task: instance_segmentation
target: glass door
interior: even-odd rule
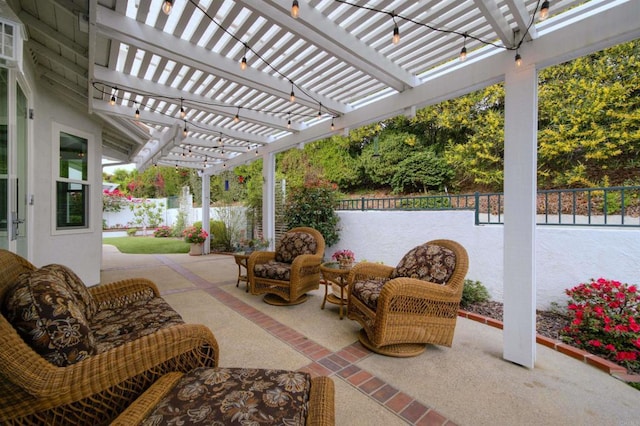
[[[28,107],[27,97],[15,78],[11,78],[10,73],[6,68],[0,68],[0,247],[16,252],[24,257],[28,257],[27,218],[27,183]]]

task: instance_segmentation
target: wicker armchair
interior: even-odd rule
[[[447,346],[451,346],[466,273],[468,268],[468,257],[465,249],[458,243],[448,240],[433,240],[408,252],[397,267],[368,263],[357,263],[349,274],[348,318],[355,320],[363,326],[358,338],[363,345],[373,351],[384,355],[400,357],[416,356],[424,351],[427,343]]]
[[[308,227],[298,227],[287,231],[277,245],[275,251],[259,251],[251,254],[248,261],[248,277],[251,294],[265,294],[264,302],[275,305],[293,305],[301,303],[307,300],[306,292],[319,288],[320,278],[320,268],[325,248],[325,242],[321,232]]]
[[[186,372],[200,366],[214,366],[218,364],[219,351],[217,343],[210,330],[204,326],[184,323],[170,326],[96,354],[66,366],[57,366],[46,360],[25,341],[4,315],[0,315],[0,424],[80,424],[95,425],[109,423],[160,377],[172,371]],[[150,281],[143,279],[130,279],[88,288],[98,308],[104,310],[139,302],[145,298],[158,298],[158,288]],[[19,256],[6,250],[0,250],[0,306],[4,304],[14,283],[26,273],[31,275],[36,269],[31,263]]]

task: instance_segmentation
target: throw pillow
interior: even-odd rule
[[[399,277],[407,277],[414,278],[439,284],[445,284],[451,276],[455,268],[456,262],[455,255],[452,250],[441,246],[426,243],[412,249],[403,257],[390,276],[391,279]]]
[[[65,366],[76,363],[95,353],[95,341],[87,320],[75,296],[58,274],[44,268],[28,273],[22,274],[17,282],[7,293],[2,307],[4,315],[25,341],[38,353],[54,365]]]
[[[292,263],[297,256],[305,254],[315,254],[317,250],[317,242],[313,236],[304,232],[287,232],[282,238],[277,245],[275,259],[277,262]]]
[[[63,265],[55,264],[50,264],[40,268],[43,273],[47,271],[60,277],[66,284],[69,289],[74,295],[87,320],[91,320],[97,311],[97,303],[82,280],[69,268]]]

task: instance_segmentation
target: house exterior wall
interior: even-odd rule
[[[39,82],[31,85],[34,115],[31,138],[32,142],[29,163],[33,201],[31,218],[30,239],[32,258],[29,260],[37,266],[53,263],[68,265],[89,286],[100,282],[101,248],[101,231],[102,209],[101,203],[102,181],[101,159],[102,153],[101,126],[92,120],[88,114],[80,109],[75,109],[57,99],[55,95]],[[89,140],[89,173],[88,180],[90,185],[89,204],[89,228],[63,234],[55,233],[53,222],[55,214],[54,163],[58,158],[58,153],[54,153],[54,123],[80,132],[92,136]]]
[[[325,258],[329,258],[337,250],[346,248],[355,252],[357,260],[381,261],[388,265],[395,266],[406,252],[416,246],[433,239],[449,239],[457,241],[465,247],[469,256],[468,279],[479,280],[490,292],[492,300],[503,301],[503,225],[475,226],[473,211],[339,211],[340,221],[340,241],[325,251]],[[640,228],[625,228],[538,226],[536,234],[536,304],[539,309],[548,308],[552,302],[565,302],[564,290],[593,278],[603,277],[629,283],[640,283],[637,255],[640,251]]]

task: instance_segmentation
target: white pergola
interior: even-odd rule
[[[292,0],[174,0],[170,15],[164,14],[162,0],[89,0],[49,0],[7,0],[29,31],[27,46],[37,64],[40,80],[49,83],[61,99],[85,109],[104,120],[103,149],[105,156],[145,168],[154,164],[196,168],[204,178],[262,157],[263,161],[264,228],[266,237],[274,238],[274,185],[275,153],[400,114],[411,116],[420,108],[465,94],[502,81],[505,87],[504,359],[532,368],[535,360],[535,220],[537,121],[537,74],[540,69],[640,37],[640,0],[551,0],[548,20],[537,20],[542,0],[372,0],[368,1],[300,0],[298,18],[291,17]],[[208,179],[203,179],[203,205],[208,201]],[[391,43],[395,24],[401,37],[398,44]],[[465,62],[457,59],[463,46],[468,50]],[[515,62],[516,53],[523,59],[519,67]],[[240,67],[246,57],[246,70]]]

